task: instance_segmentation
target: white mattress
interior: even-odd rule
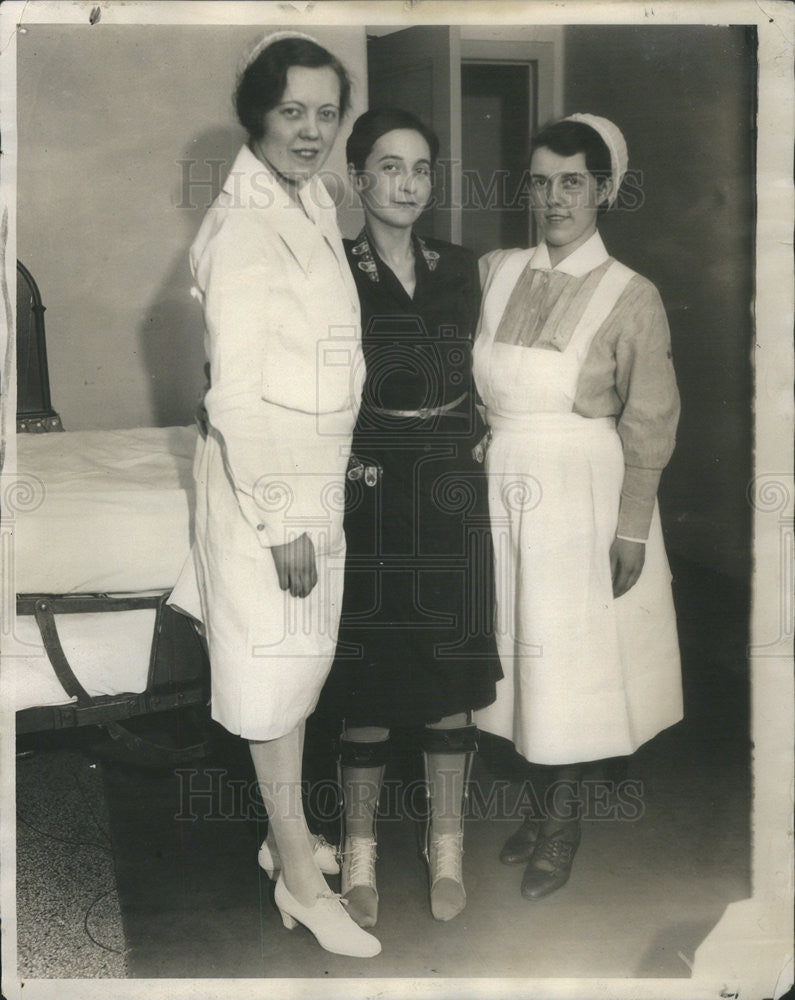
[[[58,615],[56,621],[60,640],[69,664],[86,691],[93,696],[143,692],[146,687],[155,616],[154,608],[119,612]],[[4,640],[2,679],[2,692],[4,703],[13,705],[15,710],[63,704],[76,700],[69,698],[61,686],[45,652],[34,616],[17,616],[13,636]]]
[[[197,432],[194,426],[103,431],[79,431],[43,434],[20,434],[17,438],[17,471],[30,485],[34,496],[23,511],[17,506],[13,525],[16,593],[140,592],[172,588],[190,550],[190,520],[192,505],[192,466]]]

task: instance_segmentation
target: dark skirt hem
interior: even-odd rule
[[[486,707],[496,701],[496,690],[490,696],[479,699],[473,703],[463,704],[459,702],[451,702],[439,715],[435,710],[433,715],[419,711],[412,713],[403,712],[388,716],[385,715],[378,717],[376,713],[369,713],[365,716],[357,717],[354,713],[348,712],[340,716],[348,727],[377,727],[389,729],[398,728],[413,728],[437,722],[444,718],[462,713],[470,713]]]

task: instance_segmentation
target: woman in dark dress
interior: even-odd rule
[[[477,738],[470,712],[493,702],[500,669],[493,640],[489,526],[484,475],[472,452],[485,433],[474,404],[471,371],[471,343],[479,307],[479,281],[475,257],[465,248],[415,235],[412,228],[431,198],[431,175],[438,149],[438,138],[413,115],[397,109],[375,109],[359,117],[346,147],[350,176],[365,211],[365,229],[345,245],[361,301],[363,342],[367,373],[362,406],[354,434],[345,521],[347,552],[344,600],[337,656],[320,705],[337,710],[345,720],[341,743],[341,776],[345,805],[345,832],[342,846],[342,889],[351,917],[366,928],[377,920],[375,814],[393,727],[420,727],[430,809],[425,854],[429,866],[431,910],[438,920],[453,919],[466,905],[461,873],[463,802]]]

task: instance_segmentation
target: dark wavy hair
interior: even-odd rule
[[[418,132],[428,144],[432,166],[434,166],[439,152],[439,140],[435,132],[412,113],[403,109],[392,107],[370,109],[357,118],[346,144],[346,160],[358,171],[364,170],[367,158],[378,139],[389,132],[400,129],[410,130]]]
[[[350,106],[351,82],[347,71],[341,62],[327,50],[315,42],[307,39],[288,37],[274,42],[266,47],[243,71],[239,78],[235,94],[235,103],[238,119],[253,141],[261,139],[264,133],[264,116],[279,103],[286,88],[287,71],[293,66],[312,68],[331,67],[337,75],[340,86],[339,108],[341,118],[346,114]]]
[[[530,158],[538,148],[547,148],[558,155],[568,157],[580,153],[584,153],[587,170],[596,178],[597,182],[608,180],[612,177],[612,162],[609,149],[599,133],[590,126],[580,121],[560,120],[544,126],[531,141]],[[608,209],[608,203],[604,202],[598,206],[598,215],[603,215]]]
[[[562,120],[544,126],[531,141],[530,158],[537,149],[544,147],[561,156],[572,156],[582,152],[585,156],[586,166],[589,172],[598,180],[609,179],[612,174],[612,163],[609,149],[600,135],[591,126],[579,121]]]

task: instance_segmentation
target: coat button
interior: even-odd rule
[[[265,525],[261,523],[257,524],[256,528],[258,531],[262,531],[265,529]]]

